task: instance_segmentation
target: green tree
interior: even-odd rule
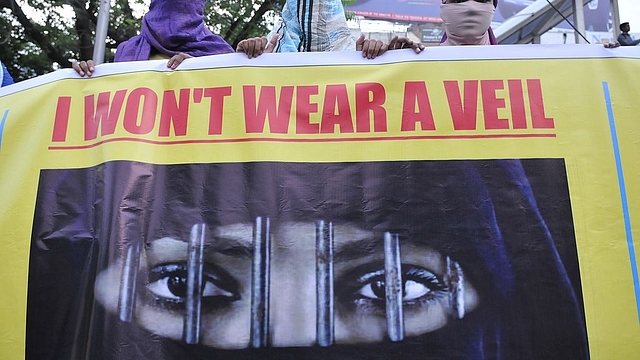
[[[16,81],[22,80],[47,73],[59,68],[71,66],[67,59],[91,59],[93,54],[93,44],[100,3],[100,0],[28,0],[20,2],[13,0],[0,0],[0,59],[5,64]],[[270,25],[270,19],[274,18],[276,9],[280,9],[284,0],[208,0],[206,7],[206,22],[213,31],[219,33],[232,45],[247,37],[265,35]],[[132,6],[139,4],[147,5],[149,0],[113,0],[112,4],[107,41],[106,61],[112,61],[115,48],[122,42],[137,34],[140,28],[141,18],[134,13]]]
[[[47,73],[62,67],[70,67],[69,59],[92,59],[95,32],[100,4],[99,0],[0,0],[0,60],[5,64],[16,81],[22,80]],[[235,48],[238,42],[245,38],[266,35],[285,0],[207,0],[205,12],[206,23],[212,31],[219,34]],[[112,0],[110,19],[106,47],[106,62],[112,61],[115,49],[122,42],[137,34],[140,28],[142,14],[137,14],[132,10],[137,6],[146,7],[150,0]],[[342,0],[346,4],[352,3],[356,0]]]

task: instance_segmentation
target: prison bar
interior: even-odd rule
[[[331,346],[334,341],[334,311],[333,260],[333,225],[331,222],[319,221],[316,224],[316,299],[317,303],[316,318],[316,342],[318,346],[325,347]]]
[[[253,231],[253,256],[251,278],[251,313],[250,346],[254,348],[263,348],[268,346],[269,326],[270,240],[270,218],[256,217]],[[318,346],[325,347],[333,345],[335,341],[334,298],[334,234],[332,222],[318,221],[316,225],[316,342]],[[188,250],[186,315],[184,321],[183,341],[188,344],[196,344],[200,342],[201,332],[201,311],[204,257],[205,224],[197,224],[192,227]],[[400,253],[399,235],[385,232],[384,237],[385,294],[386,314],[388,336],[391,341],[398,342],[404,340],[403,297],[403,286]],[[124,313],[128,313],[128,321],[131,321],[135,297],[135,287],[139,260],[140,244],[132,244],[128,250],[123,270],[119,309],[122,319]],[[447,278],[449,285],[453,313],[460,318],[464,315],[464,280],[460,265],[447,257]]]
[[[186,314],[184,319],[183,336],[183,341],[188,344],[197,344],[200,342],[201,326],[201,318],[203,279],[204,255],[204,248],[206,232],[206,224],[197,224],[192,227],[188,244],[187,271],[186,283],[187,287],[185,304]]]
[[[403,284],[401,276],[402,273],[401,268],[400,253],[399,236],[385,231],[384,238],[385,278],[385,290],[386,312],[387,328],[389,339],[395,342],[402,341],[404,337],[404,327],[402,301],[403,301]]]
[[[250,343],[253,348],[260,348],[268,346],[269,308],[270,261],[270,223],[269,218],[256,217],[253,232],[253,253],[251,290],[251,314]]]
[[[461,320],[465,314],[464,289],[464,275],[461,267],[458,262],[452,260],[447,256],[446,260],[447,266],[446,280],[449,291],[450,312],[453,317]]]
[[[122,271],[119,297],[118,302],[118,315],[121,321],[126,322],[131,322],[135,305],[137,279],[140,260],[140,241],[135,241],[134,243],[130,244],[123,264]]]

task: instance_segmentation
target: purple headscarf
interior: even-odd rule
[[[165,55],[172,56],[182,52],[195,57],[228,53],[234,52],[232,47],[219,36],[214,34],[204,25],[204,8],[205,0],[152,0],[148,11],[143,18],[141,34],[133,37],[118,46],[115,57],[115,62],[148,60],[153,49]]]
[[[497,39],[494,34],[492,29],[491,26],[488,30],[490,45],[497,45],[499,44]],[[447,36],[445,32],[440,42],[441,43],[445,42],[447,40]],[[498,4],[498,0],[493,0],[494,9],[495,8],[497,9]]]

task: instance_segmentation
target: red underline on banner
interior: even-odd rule
[[[413,136],[377,137],[355,138],[324,138],[320,139],[308,138],[252,138],[218,139],[185,140],[175,141],[163,141],[135,138],[117,138],[109,139],[86,145],[52,146],[47,147],[50,150],[76,150],[93,148],[107,143],[118,142],[136,142],[157,145],[173,145],[196,144],[225,143],[262,142],[303,143],[344,142],[386,141],[413,140],[444,140],[467,139],[498,139],[521,138],[555,138],[557,134],[549,133],[540,133],[538,134],[504,134],[482,135],[443,135],[437,136],[433,135]]]

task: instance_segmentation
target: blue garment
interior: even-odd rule
[[[273,35],[278,34],[279,38],[274,52],[313,52],[336,51],[350,51],[355,50],[355,42],[347,25],[342,2],[338,0],[287,0],[283,8],[281,17],[268,37],[270,40]]]
[[[629,33],[621,33],[618,37],[618,42],[623,46],[635,46],[639,44],[640,44],[640,39],[636,40],[633,39]]]
[[[0,76],[1,85],[2,87],[13,84],[14,82],[13,78],[12,77],[4,64],[0,62],[0,64],[2,68],[2,73]]]

